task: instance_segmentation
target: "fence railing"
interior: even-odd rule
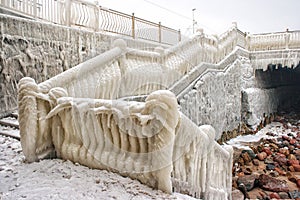
[[[143,39],[171,45],[178,43],[181,39],[181,34],[180,30],[177,30],[161,25],[161,23],[156,23],[136,17],[134,14],[130,15],[110,9],[104,8],[94,3],[84,0],[1,0],[1,6],[34,18],[44,20],[58,24],[83,28],[95,31],[103,31],[122,35],[134,38],[135,39]]]

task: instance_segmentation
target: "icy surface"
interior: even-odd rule
[[[27,200],[39,199],[101,199],[105,200],[110,199],[134,200],[147,199],[171,199],[190,200],[195,198],[186,195],[175,193],[169,195],[158,190],[154,190],[142,184],[136,180],[133,180],[105,170],[94,170],[71,162],[58,159],[46,160],[29,164],[24,162],[24,156],[22,152],[21,145],[19,141],[8,137],[0,136],[0,199],[4,200],[21,199],[29,199]]]
[[[68,97],[66,91],[62,88],[52,88],[47,95],[38,93],[38,87],[32,79],[24,78],[20,83],[19,104],[19,117],[22,148],[28,162],[37,161],[41,159],[54,156],[87,166],[91,168],[109,170],[136,179],[149,186],[171,194],[173,186],[175,191],[206,199],[228,199],[231,195],[231,180],[232,148],[227,147],[223,148],[214,141],[216,131],[209,125],[198,127],[178,110],[177,100],[174,94],[167,90],[159,90],[151,93],[144,102],[98,99],[78,98]]]
[[[265,127],[253,135],[247,135],[239,136],[228,141],[227,144],[238,148],[245,149],[250,149],[249,144],[250,143],[261,143],[259,142],[263,139],[270,138],[276,138],[279,136],[291,134],[295,134],[291,129],[287,129],[283,128],[282,123],[278,122],[271,122],[273,123],[269,124]],[[270,133],[270,132],[275,135],[273,136],[271,136],[266,133]]]

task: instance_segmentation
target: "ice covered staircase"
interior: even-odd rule
[[[123,40],[116,40],[114,48],[100,55],[66,71],[38,85],[32,78],[23,78],[19,83],[19,119],[22,148],[27,160],[31,162],[48,157],[56,156],[78,162],[93,168],[106,169],[137,179],[150,186],[167,192],[176,191],[189,194],[196,197],[231,199],[231,150],[219,146],[214,140],[214,131],[212,127],[206,126],[199,128],[178,110],[176,97],[168,91],[155,93],[155,91],[167,88],[184,74],[199,61],[195,55],[202,49],[198,46],[199,40],[195,38],[166,51],[157,48],[155,52],[139,51],[127,48]],[[149,94],[145,102],[113,101],[117,98],[143,94]],[[212,59],[208,53],[205,59]],[[206,40],[212,44],[214,40]]]
[[[207,127],[199,127],[194,124],[177,109],[177,101],[173,94],[167,91],[154,93],[158,90],[168,89],[176,82],[186,79],[185,74],[190,73],[189,81],[181,85],[176,83],[172,89],[177,95],[183,92],[202,72],[201,63],[209,63],[212,69],[226,66],[226,60],[235,59],[235,53],[230,53],[238,46],[252,48],[247,42],[248,38],[235,27],[218,38],[200,33],[190,40],[184,41],[169,49],[156,48],[155,52],[145,51],[127,48],[125,42],[121,40],[116,40],[112,49],[39,84],[30,78],[23,78],[19,84],[19,116],[21,140],[23,151],[28,161],[32,162],[55,154],[59,157],[100,169],[106,169],[136,178],[152,187],[161,189],[168,192],[174,190],[207,199],[216,197],[220,199],[231,198],[231,151],[218,145],[213,139],[214,135],[212,129]],[[147,95],[145,103],[128,101],[133,96]],[[113,101],[120,98],[127,99],[126,101]],[[153,170],[153,166],[160,166],[163,168]],[[172,109],[168,110],[170,102],[173,102]],[[104,144],[103,138],[107,139],[109,145]],[[161,153],[153,154],[157,150]],[[128,156],[125,152],[132,152]],[[118,163],[122,159],[127,161]],[[154,132],[160,134],[150,135]],[[144,153],[152,155],[147,157]],[[196,73],[192,72],[195,68]]]

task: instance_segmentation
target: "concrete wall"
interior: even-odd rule
[[[111,43],[120,36],[115,36],[76,29],[48,23],[34,21],[32,20],[4,15],[0,14],[0,102],[0,114],[17,108],[17,83],[23,77],[28,76],[33,78],[39,83],[61,72],[101,53],[111,48]],[[125,37],[128,47],[143,49],[152,49],[159,44],[144,41],[134,40]]]

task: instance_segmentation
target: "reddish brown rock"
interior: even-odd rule
[[[259,186],[263,189],[274,192],[288,192],[289,190],[288,186],[285,181],[279,180],[270,176],[263,174],[261,175],[260,175],[258,180],[259,184]]]
[[[296,182],[298,188],[299,187],[300,189],[300,180],[299,178]]]
[[[277,167],[274,169],[274,170],[280,174],[278,175],[282,175],[282,176],[286,175],[286,172]]]
[[[292,182],[296,183],[297,179],[297,177],[293,174],[289,172],[288,171],[287,176],[288,180]]]
[[[281,199],[280,195],[277,193],[272,193],[268,196],[272,199]]]
[[[267,153],[266,152],[262,152],[258,154],[257,155],[258,159],[261,161],[262,161],[267,157]]]
[[[272,155],[272,152],[269,147],[266,147],[262,150],[268,154],[266,155]]]
[[[296,143],[296,139],[292,139],[288,142],[292,145],[294,145]]]
[[[278,155],[275,155],[273,160],[279,164],[280,165],[286,165],[287,164],[287,160],[285,156],[286,155],[280,154],[276,154]]]
[[[253,161],[252,161],[255,166],[258,166],[259,164],[259,160],[257,159],[253,159]]]
[[[295,156],[300,156],[300,149],[298,149],[294,151]]]
[[[299,165],[299,161],[297,160],[288,160],[288,164],[291,165]]]
[[[295,172],[300,172],[300,165],[298,164],[294,164],[292,165],[295,170]]]

